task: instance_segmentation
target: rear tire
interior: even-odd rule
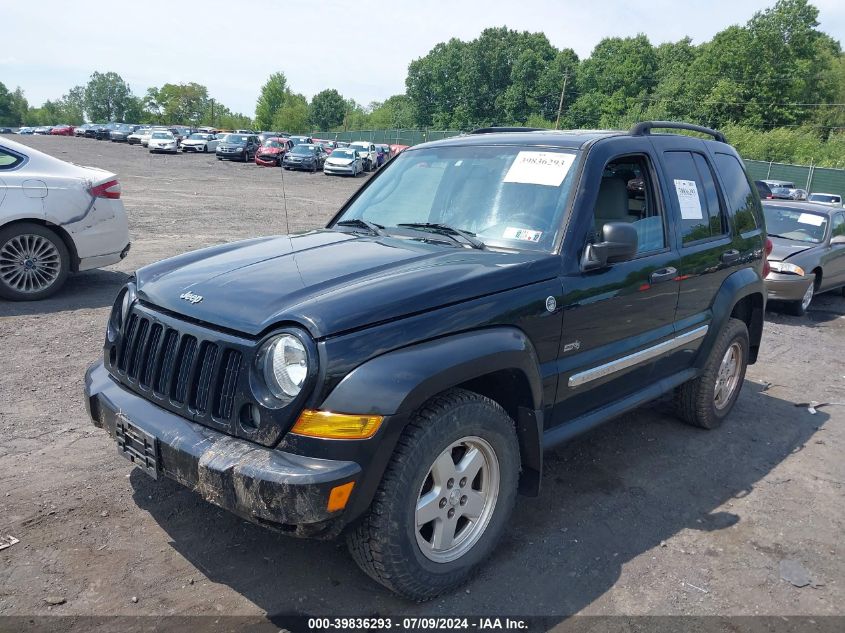
[[[479,565],[488,559],[507,526],[515,503],[520,465],[519,447],[513,421],[495,401],[470,391],[454,389],[433,398],[418,411],[403,432],[369,509],[360,522],[348,535],[347,542],[351,555],[365,573],[394,592],[417,601],[429,600],[466,582]]]
[[[70,257],[67,246],[59,235],[50,229],[41,225],[30,223],[19,223],[0,229],[0,297],[14,301],[32,301],[44,299],[56,293],[63,285],[68,275],[70,267]]]
[[[747,367],[749,352],[749,339],[747,327],[743,321],[731,317],[714,344],[700,376],[680,386],[676,393],[676,406],[679,417],[690,425],[706,429],[714,429],[720,426],[732,409],[741,390]]]

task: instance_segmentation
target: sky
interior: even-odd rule
[[[115,71],[127,81],[136,95],[143,95],[149,86],[193,81],[207,86],[210,95],[233,110],[252,116],[261,86],[272,72],[284,71],[293,90],[310,97],[329,87],[365,105],[404,91],[408,63],[424,55],[436,44],[454,37],[464,40],[474,39],[484,28],[505,25],[515,30],[542,31],[556,48],[571,47],[583,59],[603,37],[646,34],[654,45],[688,36],[700,44],[731,24],[743,24],[757,11],[773,5],[776,0],[605,0],[601,2],[559,0],[146,0],[142,3],[110,0],[0,0],[0,79],[10,90],[20,85],[31,105],[58,98],[75,85],[85,84],[93,71]],[[845,43],[845,2],[841,0],[813,0],[820,11],[820,29]]]

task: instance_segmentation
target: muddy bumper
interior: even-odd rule
[[[361,470],[357,463],[312,458],[268,448],[209,429],[165,410],[124,388],[111,378],[101,361],[87,369],[85,380],[85,403],[94,425],[108,431],[117,442],[118,451],[155,479],[162,476],[172,479],[197,492],[206,500],[253,522],[302,536],[333,536],[343,528],[343,510],[330,512],[327,507],[331,491],[337,486],[358,480]]]

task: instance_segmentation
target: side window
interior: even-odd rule
[[[658,203],[647,157],[643,155],[635,155],[614,159],[605,166],[594,211],[594,223],[597,239],[601,238],[602,227],[609,222],[625,222],[633,224],[638,233],[638,253],[644,253],[660,250],[666,246],[665,225],[661,207]]]
[[[667,167],[670,189],[675,195],[680,208],[682,240],[684,244],[719,237],[727,232],[727,224],[718,197],[712,172],[707,162],[701,154],[683,151],[669,151],[664,154]]]
[[[845,217],[842,213],[838,213],[833,217],[832,224],[832,230],[831,237],[841,236],[845,236]]]
[[[754,211],[754,199],[748,179],[742,166],[735,156],[722,153],[715,153],[715,160],[716,167],[724,186],[724,193],[728,208],[735,216],[737,232],[744,233],[758,228],[757,220]]]
[[[24,159],[24,157],[18,154],[8,151],[3,148],[0,148],[0,170],[10,170],[16,167],[22,163]]]

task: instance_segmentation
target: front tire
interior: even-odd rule
[[[676,407],[680,418],[690,425],[706,429],[714,429],[720,426],[732,409],[741,390],[747,368],[749,353],[749,338],[746,324],[741,320],[730,318],[714,344],[700,376],[680,386],[676,393]]]
[[[61,237],[49,228],[37,224],[27,223],[19,223],[0,229],[0,297],[15,301],[32,301],[44,299],[56,293],[64,284],[70,268],[70,257],[67,247]]]
[[[815,279],[808,287],[804,295],[801,300],[788,302],[785,307],[787,312],[792,315],[800,317],[805,315],[811,304],[818,284],[818,278]]]
[[[427,600],[454,589],[468,580],[477,567],[489,557],[506,528],[515,503],[520,463],[518,442],[513,421],[495,401],[470,391],[454,389],[437,396],[424,405],[409,423],[401,436],[368,512],[348,535],[347,542],[351,555],[366,574],[394,592],[417,601]]]

